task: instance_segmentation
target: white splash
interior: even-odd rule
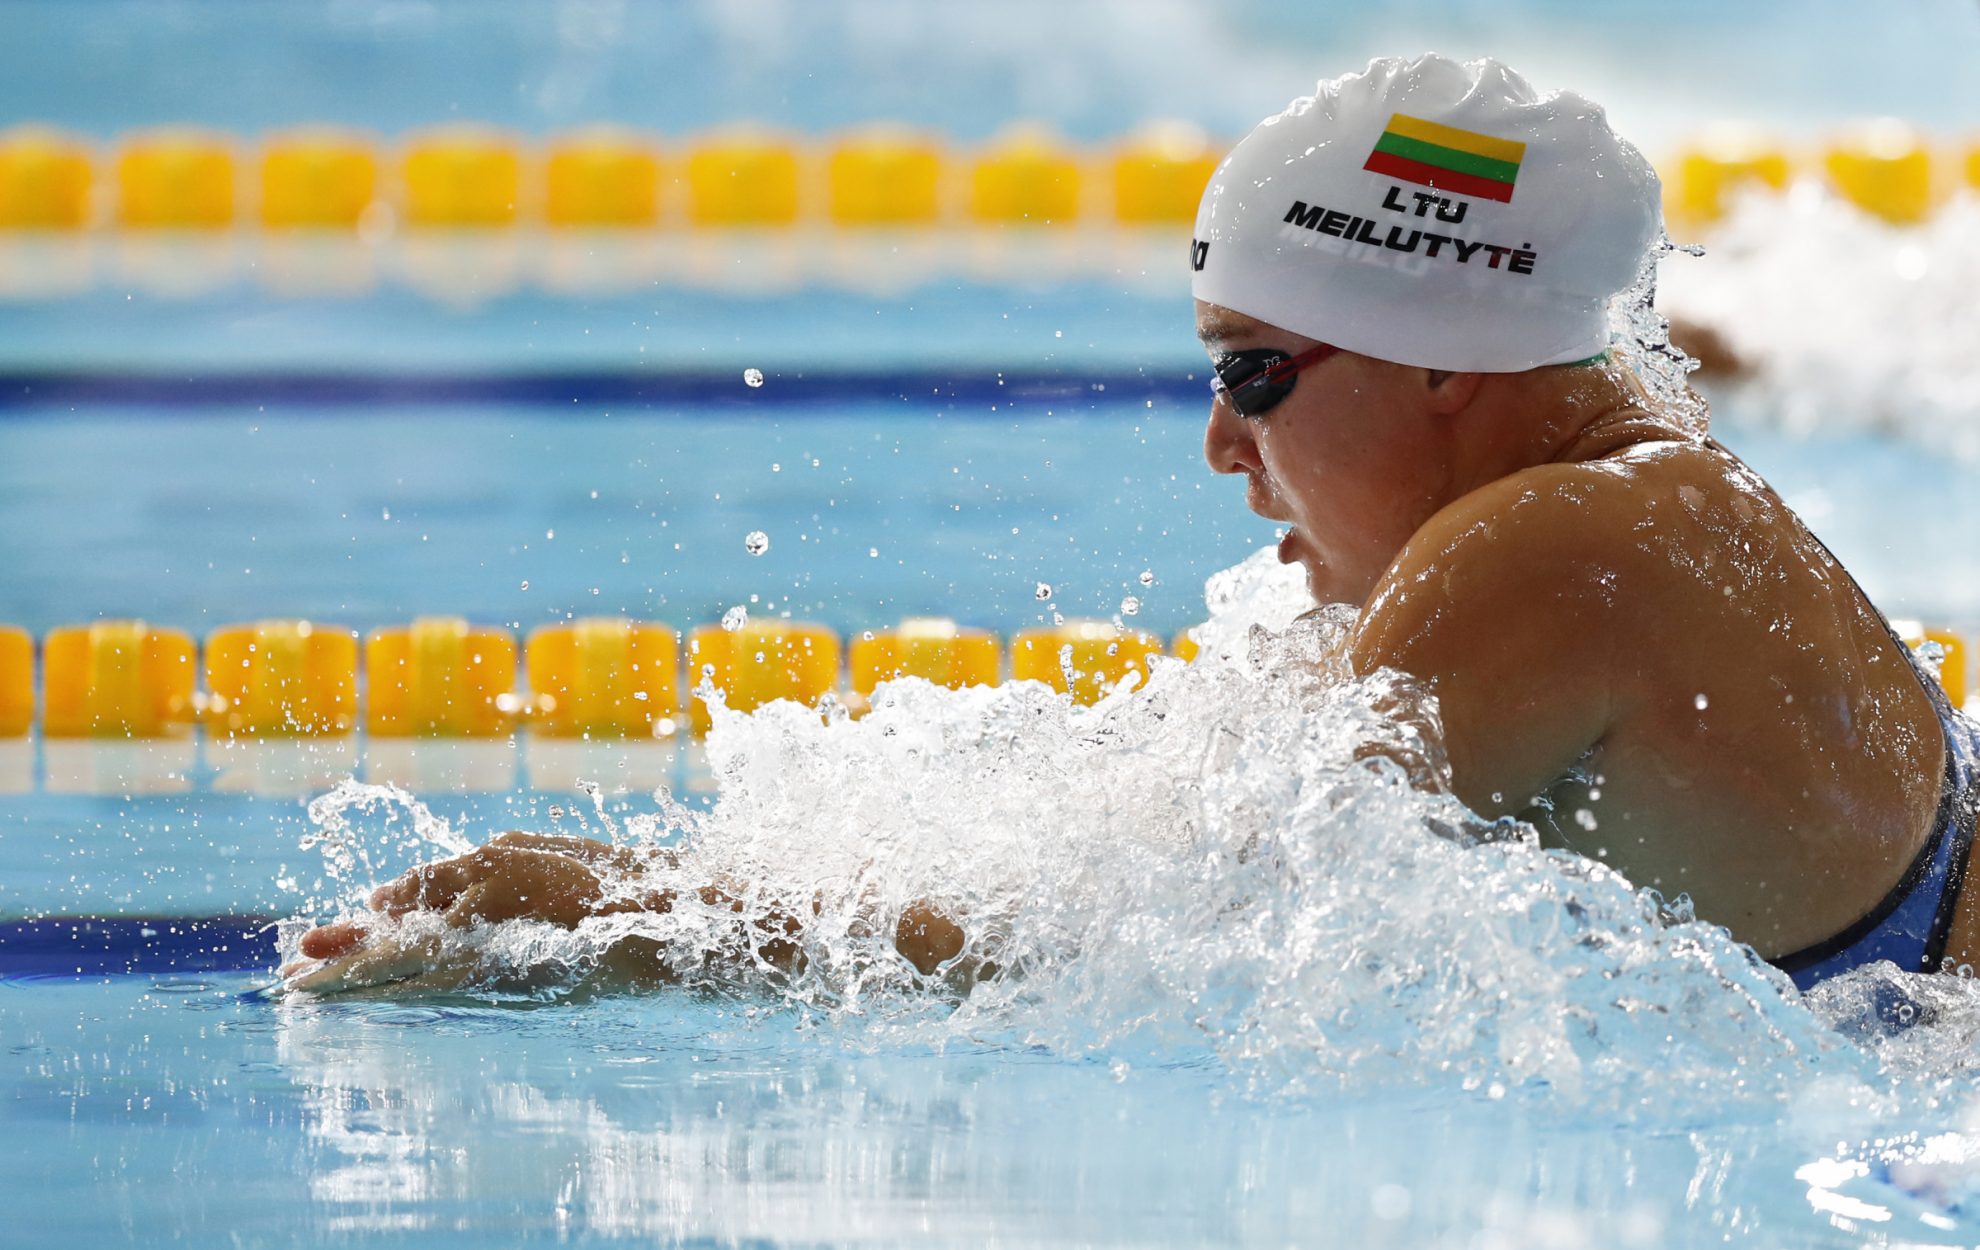
[[[1307,613],[1299,576],[1265,551],[1213,580],[1198,662],[1155,661],[1147,684],[1084,709],[1032,682],[950,692],[913,679],[880,687],[865,718],[826,717],[786,702],[747,716],[718,710],[707,753],[721,790],[712,812],[671,804],[627,822],[627,842],[673,838],[678,862],[651,867],[636,888],[672,887],[682,898],[672,911],[589,919],[573,934],[535,923],[421,934],[477,961],[490,981],[577,977],[609,943],[634,933],[655,940],[685,983],[780,997],[802,1017],[874,1046],[985,1039],[1135,1063],[1216,1061],[1254,1089],[1382,1085],[1545,1088],[1630,1112],[1679,1098],[1773,1097],[1817,1069],[1852,1068],[1863,1057],[1797,1004],[1788,982],[1717,928],[1681,919],[1601,865],[1540,849],[1523,825],[1483,822],[1440,788],[1445,769],[1434,703],[1396,673],[1355,681],[1330,656],[1344,623],[1338,614]],[[951,967],[925,979],[892,948],[894,917],[921,899],[961,916],[969,946]],[[804,915],[801,969],[786,975],[758,959],[752,921]],[[343,813],[355,803],[408,797],[346,786],[312,807],[354,877],[369,860],[353,854]],[[700,903],[693,891],[717,881],[743,900],[742,912]],[[983,961],[1003,971],[965,991],[952,974]],[[458,851],[460,840],[439,832],[435,849]]]
[[[1980,197],[1965,193],[1943,206],[1925,223],[1900,228],[1870,217],[1811,182],[1779,195],[1746,195],[1707,237],[1705,258],[1664,266],[1659,302],[1666,311],[1716,332],[1750,371],[1750,384],[1739,389],[1737,409],[1798,435],[1895,433],[1973,461],[1980,458],[1980,407],[1972,399],[1980,371],[1971,294],[1980,284]]]

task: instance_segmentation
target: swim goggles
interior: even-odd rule
[[[1235,412],[1244,417],[1261,417],[1291,394],[1296,376],[1301,370],[1321,362],[1342,349],[1322,343],[1294,356],[1278,349],[1256,348],[1216,354],[1211,361],[1215,375],[1210,384],[1213,394],[1227,399]]]

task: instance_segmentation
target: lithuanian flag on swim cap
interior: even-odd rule
[[[1468,196],[1510,203],[1526,144],[1473,132],[1397,113],[1391,119],[1363,167],[1367,171]]]

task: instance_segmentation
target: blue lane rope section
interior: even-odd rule
[[[606,404],[627,408],[683,407],[696,411],[892,401],[911,407],[996,408],[997,415],[1060,413],[1072,404],[1104,409],[1146,400],[1203,400],[1209,392],[1200,374],[1117,370],[1098,373],[854,371],[767,373],[762,387],[747,386],[739,370],[719,372],[555,372],[516,374],[414,374],[269,371],[197,374],[24,372],[0,373],[0,413],[19,414],[81,406],[218,407],[246,404],[309,407],[487,404],[582,408]]]
[[[55,917],[0,923],[0,976],[83,977],[174,972],[230,972],[271,970],[278,955],[271,919],[250,915],[196,918],[136,917],[98,918]]]

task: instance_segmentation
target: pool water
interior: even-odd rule
[[[1806,1208],[1796,1160],[1828,1149],[1819,1097],[1785,1110],[1808,1121],[1784,1132],[1772,1108],[1621,1131],[1599,1120],[1571,1124],[1519,1095],[1455,1099],[1400,1092],[1272,1103],[1241,1097],[1213,1067],[1194,1063],[1118,1071],[1101,1059],[1071,1060],[1001,1040],[873,1051],[850,1026],[722,999],[632,998],[528,1009],[445,1001],[276,1005],[242,996],[258,978],[226,975],[0,982],[10,1126],[4,1157],[13,1201],[4,1244],[460,1245],[611,1242],[719,1245],[1466,1244],[1649,1246],[1714,1244],[1772,1213]],[[1898,1212],[1871,1228],[1929,1238],[1928,1209],[1880,1185],[1869,1196]],[[1823,1244],[1821,1221],[1803,1216],[1803,1234],[1773,1244]]]
[[[1305,756],[1232,764],[1206,798],[1139,712],[1031,731],[1001,779],[955,733],[1010,710],[929,706],[899,712],[902,727],[941,721],[961,763],[914,765],[883,738],[811,739],[819,725],[742,728],[715,752],[729,788],[702,831],[765,872],[808,882],[889,853],[936,877],[969,862],[1036,958],[1026,981],[966,1000],[885,980],[575,1000],[567,992],[313,1001],[265,997],[273,941],[258,919],[326,909],[366,882],[338,877],[301,841],[320,829],[298,794],[236,793],[219,782],[231,758],[209,742],[177,793],[28,793],[1,798],[0,1035],[6,1047],[8,1244],[655,1242],[690,1244],[1482,1244],[1579,1246],[1973,1241],[1975,1097],[1963,1040],[1980,1029],[1980,999],[1955,982],[1910,1034],[1890,1033],[1874,985],[1852,984],[1805,1008],[1719,936],[1635,929],[1627,892],[1515,853],[1506,863],[1410,831],[1435,814]],[[37,629],[96,611],[135,612],[200,631],[223,620],[292,611],[367,626],[446,609],[519,626],[600,610],[701,621],[738,602],[858,629],[911,612],[948,611],[1008,632],[1062,609],[1111,616],[1130,587],[1163,632],[1203,619],[1202,579],[1271,535],[1199,466],[1195,402],[1156,387],[1143,396],[944,412],[939,405],[788,405],[751,413],[642,412],[90,409],[10,418],[1,505],[11,569],[0,611]],[[1719,431],[1785,492],[1890,611],[1970,625],[1980,559],[1946,533],[1970,527],[1978,469],[1871,435],[1793,440],[1741,418],[1732,396]],[[1292,894],[1234,861],[1136,857],[1193,802],[1207,812],[1289,802],[1265,778],[1284,769],[1343,796],[1333,816],[1279,814],[1326,852]],[[421,797],[454,830],[476,840],[506,826],[611,832],[522,749],[498,785]],[[1262,743],[1311,733],[1260,728],[1298,709],[1173,677],[1155,694],[1170,726],[1228,720]],[[388,801],[352,820],[382,876],[433,852]],[[1221,909],[1262,889],[1288,926],[1219,931]],[[621,827],[655,811],[644,789],[604,775],[608,815]],[[878,814],[944,807],[974,813],[950,840]],[[1433,904],[1454,881],[1515,905],[1472,916]],[[93,938],[20,922],[77,915],[132,918]],[[225,941],[156,936],[187,917],[221,917]],[[1574,936],[1588,907],[1614,949]],[[1527,968],[1526,981],[1483,992],[1500,966]],[[773,535],[762,558],[742,549],[750,529]]]

